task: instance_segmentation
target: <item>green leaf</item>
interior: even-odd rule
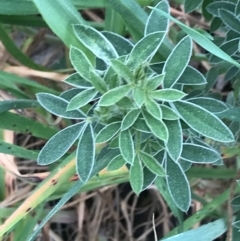
[[[135,87],[133,90],[133,98],[135,102],[139,109],[140,107],[141,109],[142,104],[143,106],[144,100],[145,92],[142,88],[138,87]]]
[[[133,100],[128,97],[124,97],[119,101],[118,100],[117,105],[121,108],[127,110],[135,109],[136,107],[135,102],[134,104]]]
[[[77,73],[74,73],[72,74],[65,79],[64,82],[68,83],[70,85],[77,87],[81,89],[89,89],[87,88],[92,87],[91,83],[87,81]]]
[[[167,59],[164,65],[163,72],[163,73],[165,73],[164,83],[163,81],[164,88],[171,88],[178,80],[183,73],[187,66],[189,62],[191,56],[192,50],[192,42],[189,36],[186,36],[176,45]]]
[[[93,129],[91,124],[88,124],[82,132],[80,137],[77,149],[77,153],[76,160],[77,158],[76,164],[77,172],[82,182],[86,183],[89,179],[91,175],[94,166],[95,160],[95,146]]]
[[[27,159],[31,159],[36,160],[39,153],[38,152],[33,150],[29,150],[19,146],[8,143],[4,141],[0,140],[0,153],[8,154],[12,155],[16,157]]]
[[[178,84],[193,85],[202,85],[207,84],[207,82],[204,76],[197,70],[190,66],[187,66],[180,78],[179,78],[177,82]]]
[[[169,8],[170,10],[169,3],[166,1],[160,1],[151,12],[147,20],[145,28],[144,35],[149,35],[147,34],[159,31],[164,31],[165,33],[168,29],[169,21],[160,14],[159,13],[156,9],[159,9],[167,13],[169,13]]]
[[[121,128],[122,131],[126,130],[132,126],[134,124],[138,117],[140,113],[140,110],[138,109],[132,109],[134,110],[130,110],[125,116],[122,121]]]
[[[102,78],[94,72],[92,71],[90,71],[90,80],[92,84],[95,88],[96,90],[102,94],[103,94],[108,91],[108,88],[106,84]]]
[[[38,93],[37,95],[37,99],[41,106],[51,113],[58,116],[65,118],[72,119],[82,119],[86,118],[85,114],[82,111],[78,110],[71,111],[67,111],[67,107],[69,103],[64,99],[60,97],[51,94],[45,93]]]
[[[210,112],[206,110],[201,107],[189,102],[183,101],[179,101],[174,103],[174,105],[179,113],[181,117],[192,129],[205,136],[221,142],[232,142],[234,141],[234,137],[230,130],[228,128],[223,122]]]
[[[191,195],[189,183],[186,176],[181,167],[178,163],[173,161],[171,158],[167,158],[166,167],[166,175],[167,173],[166,179],[168,188],[171,196],[175,203],[178,208],[184,212],[187,212],[190,206],[191,202]]]
[[[234,3],[225,1],[215,1],[217,2],[210,3],[207,7],[207,11],[213,15],[216,16],[220,17],[220,15],[219,10],[225,9],[231,12],[234,12],[235,8],[236,5]]]
[[[156,159],[147,153],[143,152],[140,152],[139,155],[140,158],[149,170],[153,173],[159,176],[165,176],[165,172],[163,168]]]
[[[123,155],[119,155],[115,157],[110,161],[110,162],[107,167],[107,170],[110,171],[114,171],[119,169],[123,166],[124,166],[126,162],[125,161],[122,156]]]
[[[96,142],[99,143],[106,142],[110,140],[117,134],[120,129],[121,125],[121,122],[114,122],[110,124],[109,124],[102,129],[97,135],[96,138]]]
[[[202,4],[203,0],[193,0],[195,1],[189,0],[185,0],[184,3],[184,8],[186,13],[189,13],[195,10],[196,9]]]
[[[81,25],[73,25],[74,32],[78,39],[82,42],[84,46],[90,50],[99,58],[109,63],[109,59],[116,58],[118,57],[118,55],[112,44],[108,41],[106,37],[98,31],[91,27],[89,27],[85,25],[79,24]]]
[[[212,113],[219,113],[223,112],[227,110],[227,106],[221,101],[211,98],[203,97],[200,97],[196,98],[192,98],[187,100],[192,103],[202,107]]]
[[[237,17],[240,13],[240,3],[238,0],[237,3],[235,7],[235,14]]]
[[[84,89],[74,88],[73,89],[69,89],[69,90],[63,92],[59,97],[60,97],[66,100],[67,101],[69,101],[73,98],[78,94],[82,92],[83,90]]]
[[[155,76],[151,78],[148,80],[147,81],[146,89],[150,91],[153,90],[157,89],[162,83],[164,79],[165,75],[166,74],[161,74],[156,76]]]
[[[112,44],[117,52],[119,56],[128,55],[131,51],[133,47],[133,43],[131,42],[127,39],[113,32],[112,32],[105,31],[101,32]]]
[[[197,43],[202,47],[211,53],[228,62],[238,67],[240,67],[240,64],[223,51],[216,45],[204,35],[182,23],[176,19],[166,13],[165,12],[158,9],[157,9],[162,15],[176,23]],[[178,60],[181,61],[181,60],[182,59]],[[153,7],[148,7],[151,8]]]
[[[216,151],[212,149],[208,148],[204,146],[194,144],[184,143],[183,146],[181,157],[184,160],[194,163],[213,163],[217,161],[222,158],[221,157],[220,154]]]
[[[77,139],[83,130],[84,124],[86,123],[82,122],[68,127],[60,131],[52,137],[49,140],[42,149],[39,154],[37,161],[39,165],[48,165],[60,159],[69,149],[74,143]]]
[[[161,120],[162,118],[162,112],[160,107],[158,103],[152,99],[147,97],[147,95],[144,99],[144,102],[147,112],[153,116],[155,118]]]
[[[169,155],[174,161],[178,161],[179,158],[181,154],[182,150],[183,135],[181,126],[179,120],[166,120],[164,122],[168,130],[169,134],[169,138],[167,144],[166,142],[166,147]]]
[[[143,115],[145,119],[145,121],[147,125],[151,131],[155,136],[161,140],[165,141],[166,142],[168,141],[169,135],[166,125],[160,120],[157,119],[153,117],[148,113],[145,111],[143,111]]]
[[[158,49],[163,40],[165,36],[165,32],[155,32],[147,35],[138,42],[136,44],[133,48],[130,54],[128,59],[127,64],[130,68],[135,69],[148,60],[152,58]]]
[[[172,236],[166,239],[163,240],[165,241],[190,241],[195,240],[193,241],[212,240],[216,240],[217,238],[222,236],[227,230],[227,228],[226,223],[224,219],[219,219],[217,220],[201,226],[197,228],[184,232],[181,233],[174,236]]]
[[[142,191],[146,189],[151,185],[152,185],[155,180],[156,180],[157,176],[157,175],[153,173],[146,167],[144,167],[143,170],[143,186]]]
[[[39,103],[37,101],[25,99],[19,99],[15,100],[4,100],[0,102],[0,113],[2,113],[9,110],[16,109],[33,108],[39,107]]]
[[[81,50],[76,48],[72,46],[71,46],[69,55],[70,59],[71,62],[74,68],[78,73],[80,76],[89,81],[90,77],[89,73],[93,68],[92,64],[91,63],[86,56]]]
[[[233,107],[235,108],[231,108],[224,112],[218,113],[217,116],[221,118],[225,118],[225,119],[234,121],[239,122],[240,122],[240,107]]]
[[[84,106],[94,99],[98,92],[93,88],[89,89],[87,89],[78,94],[73,98],[70,101],[67,107],[67,111],[70,111],[78,109],[83,106]]]
[[[119,148],[121,153],[123,157],[127,163],[132,164],[134,160],[135,153],[134,149],[134,145],[131,133],[129,130],[124,130],[126,131],[122,131],[119,136]]]
[[[131,165],[130,169],[129,178],[132,189],[137,195],[142,191],[143,185],[143,169],[142,164],[140,159],[137,154],[134,160],[133,165]]]
[[[120,77],[124,78],[127,83],[129,83],[129,84],[134,82],[135,80],[135,78],[132,72],[128,66],[127,66],[122,62],[118,60],[111,60],[111,65],[116,72]]]
[[[160,105],[162,112],[162,119],[169,120],[178,120],[179,118],[179,116],[169,107],[165,105]]]
[[[102,106],[109,106],[113,105],[124,97],[128,94],[132,87],[131,85],[126,85],[118,87],[112,89],[103,95],[99,101],[99,105]]]
[[[240,33],[240,20],[231,12],[225,9],[219,9],[219,13],[222,21],[223,21],[223,23],[227,25],[229,28],[238,33]]]
[[[151,133],[151,131],[148,127],[144,119],[138,118],[135,123],[134,122],[133,128],[135,128],[135,129],[145,133]]]
[[[153,98],[158,100],[172,102],[177,101],[181,99],[187,95],[183,92],[175,89],[162,89],[160,90],[150,91],[149,94],[149,96]]]

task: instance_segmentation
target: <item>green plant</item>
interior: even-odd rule
[[[38,165],[49,165],[58,161],[57,167],[45,181],[36,189],[31,199],[26,200],[6,223],[0,229],[0,236],[9,230],[31,210],[43,202],[59,189],[61,185],[77,172],[79,179],[62,197],[60,201],[46,217],[28,240],[33,240],[36,234],[57,210],[77,192],[95,178],[103,168],[113,172],[126,165],[129,172],[124,172],[125,178],[118,182],[129,180],[134,192],[139,194],[154,182],[174,214],[182,225],[182,212],[187,212],[191,203],[191,189],[186,173],[191,171],[192,164],[203,164],[222,165],[222,159],[217,148],[225,142],[227,147],[235,143],[235,130],[233,121],[229,128],[220,118],[232,119],[229,113],[236,110],[238,101],[238,88],[228,99],[227,105],[209,92],[216,78],[216,66],[208,71],[207,78],[196,69],[188,65],[192,54],[192,39],[211,53],[210,61],[217,63],[222,60],[226,60],[220,67],[230,66],[228,72],[234,72],[237,86],[239,65],[237,56],[238,39],[232,39],[217,47],[206,34],[184,25],[169,15],[169,5],[167,1],[160,1],[147,16],[134,1],[121,1],[119,9],[116,1],[108,0],[108,4],[124,17],[130,32],[133,37],[131,41],[112,31],[99,31],[89,26],[78,15],[73,14],[70,22],[59,16],[66,4],[75,12],[73,5],[66,3],[50,9],[47,1],[33,1],[39,10],[49,7],[48,11],[42,13],[50,27],[70,48],[70,61],[76,71],[64,80],[72,88],[60,94],[37,85],[37,102],[21,101],[1,103],[3,112],[12,108],[16,103],[19,108],[41,105],[48,113],[73,121],[65,128],[59,131],[40,125],[44,133],[31,125],[35,135],[49,140],[40,152],[31,152],[14,146],[16,156],[37,158]],[[172,50],[167,40],[170,19],[180,26],[185,34]],[[46,16],[57,12],[63,26],[73,24],[67,37],[64,29],[59,27],[54,19]],[[215,238],[226,230],[222,220],[218,220],[219,233],[212,233],[213,226],[209,223],[209,240]],[[210,9],[215,2],[206,7],[211,14],[222,14],[221,18],[225,24],[230,15],[226,10],[212,13]],[[181,237],[195,237],[204,230],[204,226],[197,230],[183,233]],[[200,5],[202,1],[195,1],[193,6],[190,1],[185,1],[186,10],[191,11]],[[139,16],[128,9],[131,4],[138,7]],[[214,207],[227,199],[226,194]],[[174,236],[166,240],[182,240]],[[5,123],[10,118],[8,113],[5,117]],[[68,151],[72,146],[76,152]],[[235,96],[236,102],[230,105]],[[229,44],[233,46],[230,53]],[[136,18],[132,21],[131,16]]]

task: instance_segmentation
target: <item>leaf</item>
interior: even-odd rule
[[[127,63],[127,64],[130,68],[135,69],[148,60],[152,58],[158,49],[163,40],[165,36],[165,32],[155,32],[147,35],[138,42],[135,45],[129,55],[129,57]]]
[[[58,116],[69,119],[82,119],[86,118],[85,114],[81,111],[79,110],[67,111],[67,107],[69,103],[64,99],[60,97],[51,94],[45,93],[38,93],[37,95],[37,99],[41,106],[51,113]]]
[[[207,84],[207,82],[204,76],[197,70],[190,66],[187,66],[180,78],[178,79],[177,84],[194,85],[202,85]]]
[[[192,98],[187,100],[192,103],[202,107],[212,113],[219,113],[223,112],[227,110],[227,106],[221,101],[211,98],[203,97],[200,97],[196,98]]]
[[[166,241],[182,241],[182,240],[186,241],[190,241],[195,240],[193,241],[212,240],[216,240],[217,238],[222,236],[227,230],[227,228],[226,223],[224,219],[219,219],[217,220],[201,226],[197,228],[172,236],[166,239],[163,240]]]
[[[166,147],[169,155],[174,161],[178,161],[179,158],[181,154],[182,150],[183,135],[181,126],[179,120],[166,120],[164,122],[168,130],[169,134],[169,138],[167,144],[166,142]]]
[[[93,88],[89,89],[87,89],[78,94],[73,98],[70,101],[67,107],[67,111],[71,111],[74,110],[79,109],[79,108],[84,106],[94,99],[98,92]]]
[[[39,103],[37,101],[26,99],[19,99],[15,100],[6,100],[0,101],[0,113],[1,113],[14,109],[34,108],[39,107]]]
[[[153,173],[159,176],[165,176],[165,172],[163,168],[156,159],[147,153],[141,151],[139,154],[140,159],[141,159],[148,169]]]
[[[91,83],[87,81],[77,73],[74,73],[70,75],[63,81],[65,82],[72,86],[77,87],[81,89],[89,89],[87,88],[92,87]]]
[[[145,133],[151,133],[151,131],[148,127],[144,119],[138,118],[135,123],[134,122],[133,128],[135,128],[135,129]]]
[[[186,13],[189,13],[195,10],[196,9],[202,4],[203,0],[193,0],[195,1],[189,0],[185,0],[184,3],[184,8]]]
[[[165,76],[165,74],[159,74],[161,75],[157,75],[152,78],[151,78],[148,80],[147,81],[146,89],[150,91],[153,90],[157,89],[162,83]]]
[[[204,35],[182,23],[168,14],[163,11],[156,9],[156,11],[159,11],[162,15],[171,20],[180,26],[183,30],[185,32],[197,43],[202,47],[211,53],[224,60],[238,67],[240,67],[240,64],[223,51],[216,45]],[[148,7],[151,8],[152,10],[152,7]],[[181,61],[181,60],[182,59],[178,60]]]
[[[208,148],[204,146],[193,144],[185,143],[184,145],[183,143],[183,148],[181,156],[182,159],[193,163],[213,163],[217,161],[222,158],[221,157],[220,154],[216,151],[212,149]]]
[[[115,157],[110,161],[110,162],[107,167],[107,171],[114,171],[119,169],[123,166],[124,166],[126,162],[125,161],[122,156],[123,155],[119,155]]]
[[[90,80],[93,86],[99,93],[103,94],[108,91],[108,88],[106,84],[102,78],[94,72],[92,71],[90,71]]]
[[[85,124],[86,123],[82,122],[68,127],[60,131],[48,140],[48,141],[42,149],[39,154],[37,161],[39,165],[48,165],[60,159],[69,149],[74,143],[77,139],[83,130]]]
[[[90,50],[99,58],[105,61],[105,62],[109,62],[109,59],[116,58],[118,57],[118,55],[112,44],[108,41],[106,37],[98,31],[91,27],[85,25],[79,24],[77,25],[73,25],[73,29],[76,36],[83,44],[84,46]]]
[[[162,118],[162,114],[161,109],[158,103],[152,99],[147,97],[146,96],[144,101],[146,108],[147,112],[153,116],[155,118],[161,120]]]
[[[122,62],[118,60],[111,60],[111,65],[118,75],[122,77],[128,84],[129,82],[129,84],[134,82],[135,80],[135,78],[132,72],[128,66],[127,66]]]
[[[146,189],[151,185],[152,185],[155,180],[156,180],[157,176],[157,175],[153,173],[146,167],[144,167],[143,170],[143,186],[142,191]]]
[[[131,42],[127,39],[113,32],[103,31],[101,33],[111,42],[117,52],[119,56],[128,55],[131,51],[133,47],[133,43]]]
[[[218,113],[217,115],[218,117],[227,119],[233,121],[240,122],[240,107],[233,107],[235,108],[231,108],[227,110],[224,112]]]
[[[178,120],[179,118],[179,117],[172,109],[165,105],[160,105],[162,112],[162,119],[169,120]]]
[[[77,157],[76,155],[77,160],[76,164],[77,172],[79,176],[83,183],[86,183],[89,179],[91,175],[94,166],[95,160],[95,146],[93,129],[91,124],[88,124],[82,132],[79,141],[77,149]]]
[[[191,195],[189,183],[184,172],[183,171],[181,167],[178,163],[173,161],[171,158],[167,158],[166,167],[166,175],[167,173],[166,179],[169,192],[177,207],[184,212],[187,212],[190,206],[191,202]]]
[[[192,42],[189,36],[186,36],[176,45],[167,59],[164,65],[163,72],[164,74],[165,72],[165,77],[163,82],[164,88],[171,88],[178,80],[183,73],[187,66],[189,62],[191,56],[192,50]]]
[[[137,195],[142,191],[143,185],[143,169],[142,164],[140,159],[137,154],[134,160],[133,165],[131,165],[130,169],[129,178],[132,189]]]
[[[158,100],[172,102],[177,101],[181,99],[187,95],[183,92],[175,89],[162,89],[160,90],[150,91],[149,94],[149,96],[153,98]]]
[[[134,145],[131,133],[129,130],[124,130],[126,131],[122,131],[119,136],[119,148],[121,153],[123,157],[127,163],[132,164],[134,160],[135,153],[134,149]]]
[[[133,90],[133,98],[135,102],[139,109],[140,107],[141,109],[142,104],[143,106],[144,100],[145,93],[143,89],[139,87],[135,87]]]
[[[235,7],[235,14],[237,17],[240,13],[240,3],[238,0],[237,3]]]
[[[99,105],[102,106],[109,106],[113,105],[124,97],[128,94],[132,87],[131,85],[126,85],[118,87],[112,89],[103,95],[99,101]]]
[[[168,19],[165,18],[155,9],[159,9],[167,13],[169,13],[169,8],[170,10],[169,3],[166,1],[160,1],[151,12],[147,20],[144,33],[145,36],[151,33],[159,31],[164,31],[165,33],[168,29],[169,22]]]
[[[96,137],[96,141],[97,143],[101,143],[106,142],[110,140],[117,134],[120,129],[121,125],[121,122],[114,122],[112,123],[107,125],[100,131]]]
[[[93,70],[93,67],[91,63],[86,56],[81,50],[76,48],[72,46],[71,46],[69,55],[71,63],[72,64],[74,68],[81,77],[89,81],[90,79],[90,73],[89,75],[90,70]]]
[[[233,3],[225,1],[218,1],[216,2],[210,3],[207,7],[207,11],[213,15],[216,16],[220,17],[220,15],[219,10],[224,9],[225,9],[231,12],[234,12],[235,8],[236,5]]]
[[[121,128],[122,131],[126,130],[132,126],[134,124],[138,117],[140,113],[140,110],[138,109],[132,109],[134,110],[130,110],[125,116],[122,121]]]
[[[214,115],[201,107],[189,102],[181,101],[177,102],[175,102],[174,105],[179,113],[181,117],[192,129],[205,136],[221,142],[232,142],[234,141],[234,137],[233,135],[227,126],[219,119]]]
[[[145,121],[147,125],[151,131],[155,136],[161,140],[165,141],[166,142],[168,141],[169,135],[166,125],[160,120],[157,119],[153,117],[145,111],[143,111],[143,115],[145,119]]]
[[[219,9],[219,13],[222,21],[223,21],[223,23],[227,25],[229,28],[238,33],[240,33],[240,20],[231,12],[225,9]]]
[[[71,89],[68,90],[63,92],[62,93],[59,97],[63,98],[64,99],[69,102],[71,99],[75,97],[75,96],[83,91],[83,89],[75,88]]]

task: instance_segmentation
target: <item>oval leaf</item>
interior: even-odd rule
[[[147,153],[143,152],[140,152],[139,154],[141,159],[148,169],[153,173],[159,176],[165,176],[165,172],[163,168],[156,159]]]
[[[60,131],[48,140],[48,141],[42,149],[39,154],[37,161],[39,165],[48,165],[60,159],[69,149],[74,143],[77,139],[81,133],[85,123],[78,123],[76,124],[68,127]]]
[[[154,55],[158,49],[164,38],[166,33],[164,32],[155,32],[147,35],[138,42],[136,44],[133,48],[129,56],[127,63],[127,65],[131,68],[135,69]]]
[[[179,116],[169,107],[164,105],[160,105],[162,112],[162,118],[168,120],[178,120],[179,118]]]
[[[82,132],[79,141],[77,149],[76,160],[77,158],[76,164],[77,172],[82,182],[86,183],[89,179],[90,178],[95,161],[95,146],[93,129],[91,124],[88,124]]]
[[[162,118],[162,114],[161,109],[158,103],[150,98],[146,97],[144,101],[146,108],[147,112],[153,116],[155,118],[161,120]]]
[[[139,109],[140,107],[141,109],[141,105],[142,106],[144,102],[144,98],[143,98],[145,94],[144,90],[142,88],[138,87],[137,87],[133,89],[133,98],[135,102]]]
[[[182,99],[182,98],[187,95],[183,92],[175,89],[160,89],[162,90],[158,90],[149,92],[149,96],[153,98],[158,100],[172,102]]]
[[[233,135],[227,126],[219,119],[214,115],[208,111],[199,106],[195,105],[195,104],[183,101],[178,101],[180,102],[175,102],[174,105],[179,113],[181,117],[192,129],[205,136],[221,142],[232,142],[234,141],[234,137]]]
[[[133,163],[135,154],[134,147],[133,138],[132,140],[131,132],[128,130],[124,130],[126,131],[122,131],[119,136],[119,148],[122,155],[126,162],[131,164]]]
[[[96,142],[99,143],[106,142],[112,139],[118,132],[120,128],[121,124],[121,122],[115,122],[113,123],[112,123],[106,126],[100,131],[96,137]]]
[[[184,145],[183,143],[183,148],[181,156],[182,159],[193,163],[212,163],[217,161],[222,158],[221,157],[219,153],[212,149],[208,148],[204,146],[193,144],[185,143]]]
[[[113,89],[104,94],[99,101],[99,105],[102,106],[108,106],[113,105],[127,95],[128,93],[131,89],[132,88],[131,85],[124,85],[126,86],[121,86]]]
[[[92,87],[91,83],[86,80],[77,73],[74,73],[72,74],[65,79],[64,82],[68,83],[68,84],[81,89],[89,89],[87,88]]]
[[[155,180],[156,180],[157,176],[157,175],[153,173],[146,167],[144,167],[143,172],[143,186],[142,191],[146,189],[151,185],[152,185]]]
[[[68,112],[69,111],[74,110],[86,105],[87,104],[94,99],[98,92],[93,88],[91,88],[83,91],[75,96],[75,97],[71,99],[67,107]]]
[[[105,94],[103,93],[107,92],[108,88],[106,84],[102,78],[94,72],[92,71],[90,71],[90,80],[93,86],[96,90],[102,94]]]
[[[143,169],[141,161],[137,155],[134,160],[133,164],[130,168],[129,178],[132,189],[137,195],[142,191],[143,185]]]
[[[140,110],[138,109],[133,109],[135,110],[130,110],[125,116],[122,122],[121,126],[121,130],[125,130],[129,128],[134,124],[138,117],[140,113]]]
[[[167,173],[166,179],[168,188],[171,196],[175,203],[178,208],[184,212],[187,212],[190,206],[191,202],[191,195],[189,183],[184,172],[179,164],[175,162],[170,158],[168,158],[166,164],[166,175]]]
[[[221,18],[221,19],[229,28],[238,33],[240,33],[240,20],[231,12],[225,9],[219,9],[219,14]]]
[[[186,36],[177,44],[167,59],[164,65],[163,71],[165,74],[164,83],[163,81],[164,88],[171,88],[178,80],[184,71],[188,64],[191,56],[192,50],[192,42],[189,36]]]
[[[143,111],[143,115],[145,119],[145,121],[147,125],[151,131],[155,136],[161,140],[165,141],[166,142],[168,141],[169,135],[166,125],[160,120],[157,119],[153,117],[148,113],[145,111]]]
[[[181,126],[179,120],[168,120],[164,121],[169,133],[169,138],[167,144],[166,142],[166,146],[169,156],[175,161],[177,161],[179,158],[181,154],[182,150],[183,135]]]
[[[146,89],[152,91],[150,90],[154,90],[158,88],[162,83],[165,76],[165,74],[162,74],[155,76],[148,80],[147,82]]]
[[[90,50],[99,58],[109,63],[109,59],[116,58],[118,57],[118,55],[112,44],[107,40],[107,38],[98,31],[91,27],[84,25],[73,25],[74,32],[77,38]]]
[[[199,7],[203,1],[204,0],[193,0],[195,1],[189,0],[185,0],[184,3],[185,12],[188,13],[192,12],[193,11]]]
[[[69,103],[69,102],[62,98],[51,94],[45,93],[38,93],[37,95],[37,99],[42,107],[46,109],[48,111],[53,114],[64,118],[73,119],[82,119],[86,118],[85,114],[81,111],[79,110],[67,111],[67,107]]]
[[[110,162],[107,167],[107,170],[110,171],[114,171],[119,169],[123,166],[124,166],[126,162],[125,161],[122,156],[123,155],[119,155],[115,157],[110,161]]]

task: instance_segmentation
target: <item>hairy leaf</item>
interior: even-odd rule
[[[126,162],[131,164],[133,163],[135,154],[134,145],[131,133],[129,130],[124,130],[126,131],[122,131],[119,136],[119,148],[122,155]]]
[[[96,142],[99,143],[106,142],[110,140],[117,134],[120,129],[121,125],[121,122],[114,122],[112,123],[111,123],[107,125],[100,131],[96,137]]]
[[[142,164],[140,159],[137,154],[134,160],[133,165],[131,165],[130,169],[129,178],[131,186],[133,190],[137,195],[142,191],[143,185],[143,169]]]
[[[135,109],[131,110],[127,113],[123,119],[121,126],[121,130],[125,130],[131,127],[137,119],[140,113],[140,110],[138,109]]]

